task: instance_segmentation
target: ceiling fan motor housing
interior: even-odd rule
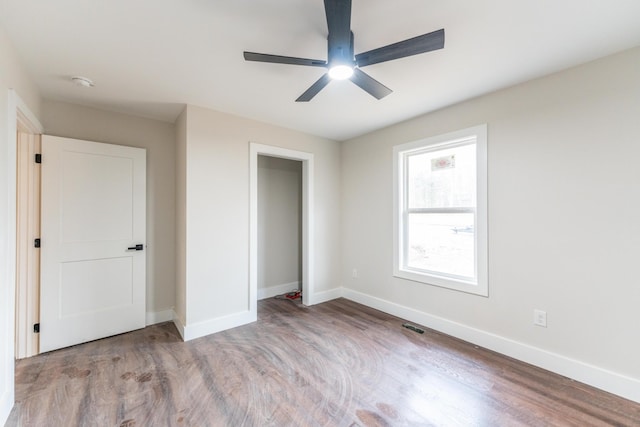
[[[344,43],[332,43],[330,39],[328,39],[328,66],[330,69],[336,66],[343,65],[348,66],[352,68],[356,66],[354,50],[354,36],[352,32],[350,32],[350,41],[348,45]]]

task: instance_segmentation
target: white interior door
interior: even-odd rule
[[[41,293],[40,350],[44,352],[145,327],[145,290],[146,258],[144,248],[146,233],[146,151],[142,149],[42,135]]]

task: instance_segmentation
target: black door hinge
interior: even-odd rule
[[[42,163],[42,154],[35,154],[35,163],[39,163],[38,164]]]
[[[36,238],[34,241],[34,247],[36,248],[40,248],[41,246],[41,240],[40,238]]]
[[[39,333],[40,331],[40,323],[37,323],[33,325],[33,329],[34,333]]]

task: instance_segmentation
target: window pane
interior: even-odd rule
[[[408,246],[407,267],[453,275],[474,278],[474,249],[475,233],[474,214],[465,213],[435,214],[416,213],[409,214],[408,229]]]
[[[475,197],[476,193],[476,144],[470,144],[462,146],[418,154],[409,155],[407,167],[408,203],[410,208],[476,207]]]

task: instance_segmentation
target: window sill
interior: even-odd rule
[[[486,297],[488,296],[488,287],[484,284],[460,279],[432,274],[428,274],[409,270],[402,270],[396,269],[393,275],[398,278],[449,289]]]

